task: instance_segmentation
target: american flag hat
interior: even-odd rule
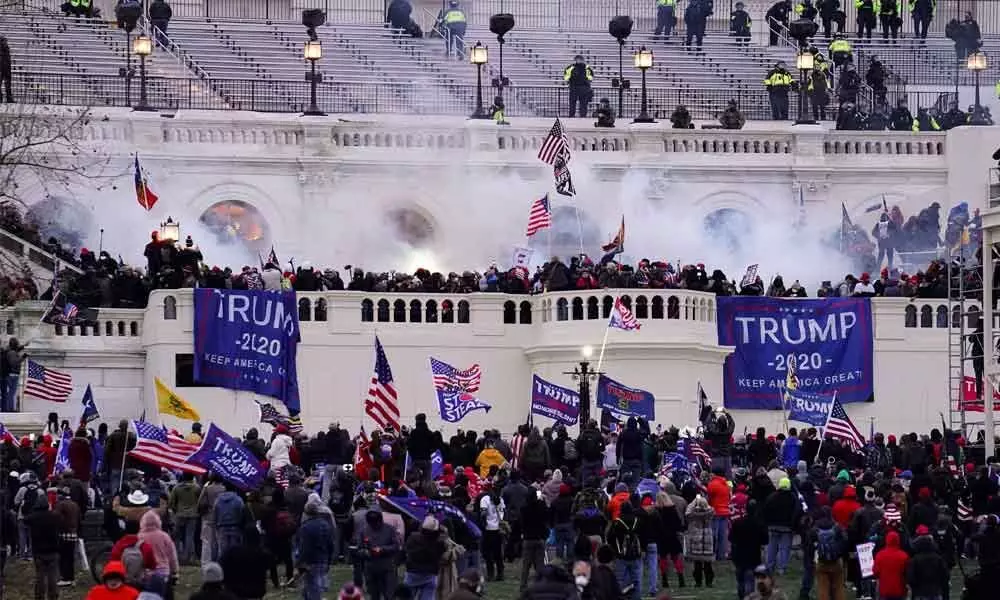
[[[900,523],[902,520],[902,516],[898,506],[894,503],[888,503],[884,509],[884,518],[887,523]]]

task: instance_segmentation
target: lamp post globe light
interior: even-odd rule
[[[159,237],[160,241],[164,241],[177,242],[180,238],[180,223],[173,220],[172,217],[168,216],[167,220],[160,223]]]
[[[799,83],[799,96],[798,117],[795,124],[816,124],[816,121],[810,117],[809,112],[807,87],[808,89],[808,79],[815,65],[815,56],[805,48],[800,48],[796,58],[796,67],[798,68],[800,76]]]
[[[483,108],[482,75],[483,68],[488,62],[488,49],[479,41],[469,50],[469,59],[470,63],[476,66],[477,73],[476,94],[476,100],[475,111],[470,117],[476,119],[482,119],[490,117],[485,112]]]
[[[317,101],[317,84],[322,81],[322,74],[317,72],[316,68],[316,64],[322,57],[322,46],[319,40],[306,40],[303,50],[304,59],[310,62],[310,72],[306,74],[305,78],[310,84],[310,104],[303,114],[305,116],[324,116],[325,114],[319,109]]]
[[[639,115],[634,119],[633,123],[652,123],[656,121],[648,114],[648,101],[646,71],[653,66],[654,62],[653,52],[643,46],[633,56],[634,62],[634,66],[641,71],[641,102]]]
[[[153,111],[154,109],[149,105],[148,100],[146,65],[146,58],[151,55],[153,48],[152,39],[144,33],[132,39],[132,53],[138,56],[140,61],[140,95],[138,104],[132,109],[136,111]]]
[[[580,398],[579,427],[580,426],[581,431],[591,419],[590,392],[590,382],[601,374],[590,367],[590,361],[594,351],[593,347],[589,345],[585,345],[581,349],[580,353],[581,359],[578,366],[571,370],[563,373],[571,376],[573,380],[578,381],[578,390]]]
[[[981,104],[980,97],[980,72],[985,71],[988,67],[987,55],[979,51],[975,51],[967,57],[966,68],[974,73],[975,97],[975,101],[973,111],[969,122],[972,125],[988,125],[990,121],[986,118],[984,109]]]

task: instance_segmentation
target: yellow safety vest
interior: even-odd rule
[[[576,65],[574,64],[567,66],[564,72],[564,81],[569,81],[571,77],[573,69]],[[589,82],[593,80],[593,71],[589,65],[584,65],[586,78]]]
[[[880,5],[880,0],[872,0],[872,4],[871,7],[874,13],[879,13],[881,8]],[[859,10],[865,7],[866,0],[855,0],[855,7]]]
[[[466,16],[464,12],[460,9],[449,9],[445,14],[443,18],[443,22],[447,25],[458,23],[466,23]]]
[[[998,98],[1000,98],[1000,80],[998,80],[995,86],[995,92]]]
[[[656,0],[656,7],[674,7],[676,4],[676,0]]]
[[[830,43],[829,48],[830,54],[832,55],[836,53],[846,53],[850,54],[852,51],[851,44],[847,40],[839,39],[835,39]]]
[[[505,121],[504,110],[502,109],[496,109],[492,115],[492,119],[497,123],[501,123]]]
[[[775,72],[764,79],[764,86],[768,88],[775,87],[791,87],[793,80],[789,73]]]
[[[940,130],[940,126],[936,120],[933,116],[929,115],[930,122],[932,130],[936,131]],[[921,131],[919,120],[919,117],[914,117],[912,124],[912,131],[917,132]]]

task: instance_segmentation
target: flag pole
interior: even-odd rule
[[[825,441],[825,435],[829,421],[832,415],[833,405],[836,401],[837,395],[836,389],[833,394],[833,398],[830,404],[830,409],[827,415],[826,421],[823,427],[822,427],[820,443],[817,449],[817,453],[813,464],[820,464],[819,458],[821,450]]]
[[[597,366],[597,372],[600,372],[603,361],[606,346],[610,329],[611,329],[611,322],[613,318],[614,310],[613,306],[611,315],[609,315],[608,321],[606,325],[600,350],[599,354],[599,358]]]
[[[785,434],[789,431],[788,412],[788,396],[787,389],[784,393],[778,394],[781,401],[784,430]]]
[[[578,227],[579,243],[580,255],[584,254],[583,234],[582,223],[579,206],[575,205],[574,206]]]
[[[22,358],[19,374],[19,382],[18,389],[16,393],[15,406],[13,407],[16,412],[23,412],[24,390],[26,381],[27,365],[27,357]]]

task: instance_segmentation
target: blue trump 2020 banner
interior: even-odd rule
[[[229,435],[213,423],[208,430],[199,449],[187,460],[219,475],[224,479],[243,490],[255,489],[262,484],[264,476],[263,468],[260,463],[252,453],[244,447],[242,443]]]
[[[870,300],[865,298],[838,298],[806,300],[759,297],[718,297],[718,344],[734,347],[734,352],[726,359],[724,369],[724,406],[734,409],[781,409],[789,362],[794,362],[799,391],[829,395],[836,393],[842,403],[869,401],[873,399],[873,326]]]
[[[534,374],[533,378],[531,398],[531,413],[554,419],[560,423],[569,426],[576,424],[579,418],[580,400],[578,392],[551,383]]]
[[[632,417],[642,417],[649,421],[655,420],[655,399],[653,394],[643,390],[626,386],[604,375],[600,375],[598,380],[597,397],[597,406],[608,411],[619,421]]]
[[[238,390],[246,390],[280,399],[292,414],[297,414],[300,408],[296,366],[296,354],[299,337],[299,325],[295,291],[225,290],[201,288],[194,291],[194,332],[195,342],[194,379],[199,383]]]

